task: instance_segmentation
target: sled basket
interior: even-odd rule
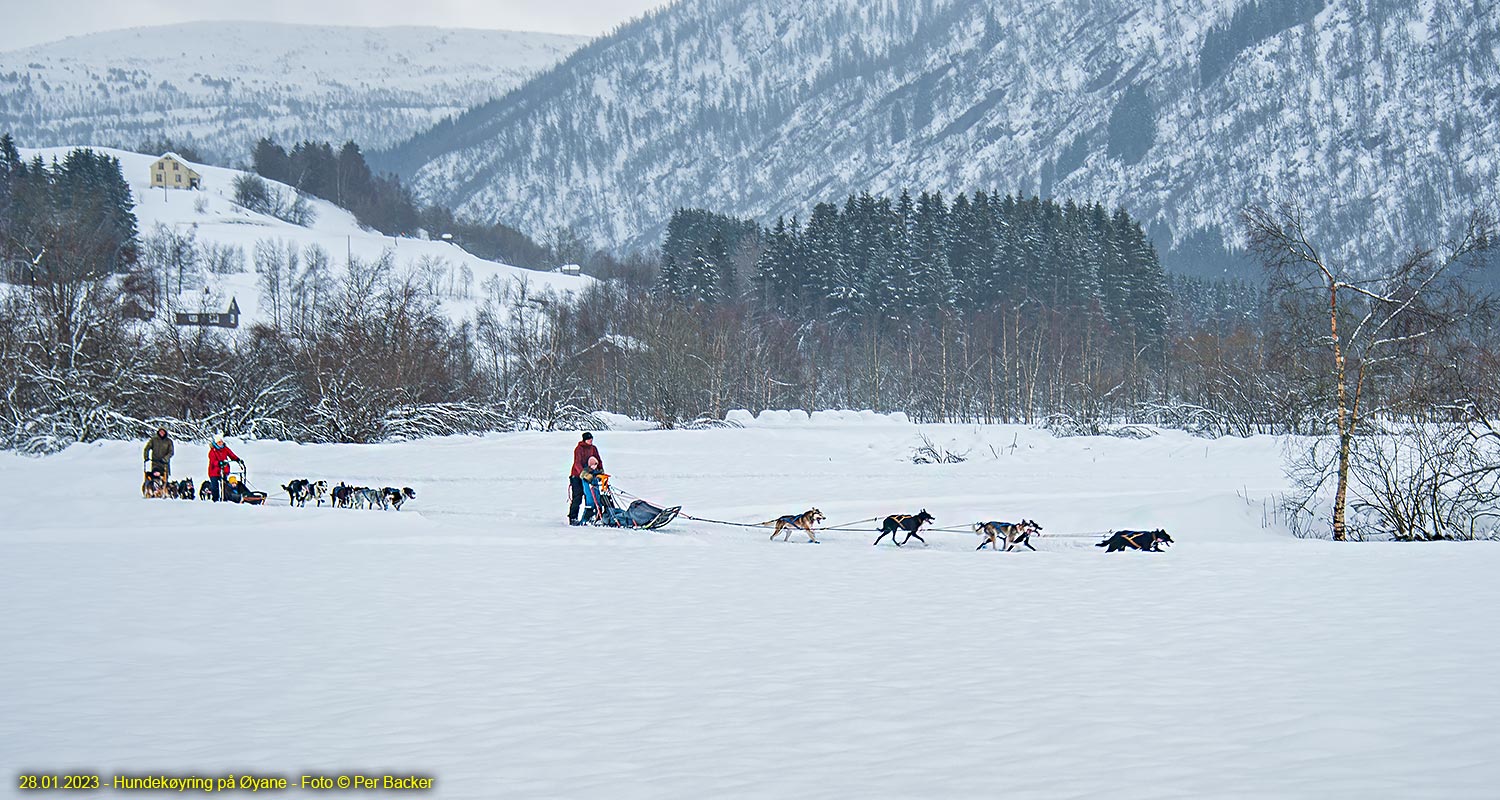
[[[241,504],[264,505],[268,496],[266,492],[256,491],[249,486],[247,480],[247,469],[242,466],[237,471],[238,485],[231,485],[226,481],[223,490],[225,495],[224,500]]]
[[[602,526],[649,530],[658,530],[673,521],[680,512],[680,507],[663,508],[638,499],[623,509],[618,506],[609,487],[609,476],[601,473],[594,480],[584,480],[584,504],[593,511],[592,516],[585,516],[585,522]]]

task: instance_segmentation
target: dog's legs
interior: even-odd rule
[[[770,541],[775,541],[778,535],[782,533],[783,527],[779,521],[778,521],[770,537]]]
[[[905,541],[908,542],[912,538],[916,538],[922,543],[924,547],[928,546],[924,538],[914,531],[905,536]]]
[[[1038,551],[1029,541],[1029,536],[1021,542],[1028,548],[1034,551]]]
[[[885,536],[890,535],[894,532],[891,531],[882,531],[873,544],[878,545]],[[892,534],[892,541],[895,542],[895,538]]]

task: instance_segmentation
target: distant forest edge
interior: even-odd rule
[[[986,193],[960,194],[948,203],[940,193],[923,191],[914,199],[908,191],[894,198],[865,193],[848,196],[841,208],[832,202],[815,205],[805,220],[778,218],[770,228],[701,210],[680,210],[671,217],[661,252],[660,289],[684,301],[721,302],[746,292],[768,308],[798,308],[807,314],[835,319],[881,320],[911,325],[908,319],[943,312],[966,314],[1031,303],[1072,314],[1080,322],[1098,320],[1114,332],[1158,350],[1166,336],[1168,289],[1158,256],[1138,222],[1122,208],[1111,212],[1098,203],[1081,204]],[[748,283],[741,279],[736,263],[753,265]]]
[[[700,210],[681,210],[669,219],[660,261],[631,263],[577,295],[556,297],[500,282],[482,287],[471,319],[448,317],[437,290],[408,276],[390,259],[348,262],[325,291],[286,299],[269,280],[300,259],[310,269],[337,256],[255,247],[263,307],[297,306],[237,331],[178,327],[153,310],[175,264],[212,255],[153,256],[163,245],[138,235],[127,186],[115,160],[80,149],[53,164],[25,161],[7,136],[0,161],[0,236],[8,286],[1,308],[5,446],[40,453],[80,440],[132,436],[158,423],[192,436],[216,427],[238,434],[315,441],[371,441],[437,433],[590,424],[593,411],[616,411],[674,426],[723,417],[731,409],[855,407],[906,411],[913,419],[1043,421],[1059,414],[1101,425],[1147,403],[1164,404],[1191,388],[1182,351],[1185,336],[1257,330],[1262,300],[1254,286],[1166,277],[1137,221],[1122,210],[979,193],[947,200],[934,191],[888,198],[866,193],[811,208],[806,221],[778,219],[768,227]],[[306,144],[289,151],[266,147],[260,168],[357,209],[370,190],[400,199],[394,183],[368,182],[357,148]],[[1242,431],[1281,422],[1241,420]],[[180,236],[173,247],[212,247]]]

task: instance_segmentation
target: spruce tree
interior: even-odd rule
[[[914,263],[921,305],[929,309],[953,308],[957,298],[952,272],[948,260],[948,212],[941,194],[923,192],[919,199],[916,210]]]
[[[772,307],[786,303],[791,292],[791,256],[792,242],[784,217],[779,217],[765,237],[765,246],[757,261],[754,281],[757,295],[765,307]]]
[[[255,173],[267,179],[290,184],[290,169],[288,155],[284,149],[269,138],[263,138],[257,141],[252,151],[252,168]]]

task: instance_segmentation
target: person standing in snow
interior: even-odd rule
[[[225,444],[222,434],[216,434],[209,451],[209,459],[208,474],[211,487],[212,498],[216,503],[224,499],[224,491],[225,479],[230,473],[229,464],[233,462],[239,463],[243,468],[244,462]]]
[[[163,482],[168,480],[170,473],[170,462],[174,452],[174,443],[165,428],[159,428],[154,435],[147,440],[143,452],[143,458],[145,462],[145,472],[148,476],[152,473],[159,473]]]
[[[603,469],[602,458],[593,443],[593,433],[584,432],[579,443],[575,446],[570,477],[570,501],[568,519],[570,525],[577,525],[581,524],[577,517],[583,497],[583,480],[582,475],[586,470],[592,473]]]

